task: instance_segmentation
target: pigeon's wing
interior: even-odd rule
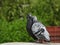
[[[35,36],[39,39],[44,37],[46,41],[47,40],[50,40],[49,34],[44,25],[43,24],[38,22],[39,23],[34,23],[32,26],[32,31]],[[41,34],[40,34],[42,30],[40,29],[44,29],[44,32]]]
[[[34,23],[32,26],[32,31],[35,36],[39,39],[40,39],[40,35],[39,37],[41,27],[40,23]]]
[[[46,41],[50,41],[50,35],[45,26],[41,23],[40,22],[41,28],[42,29],[44,29],[44,31],[43,35]]]

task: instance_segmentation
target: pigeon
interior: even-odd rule
[[[26,27],[27,31],[31,37],[35,40],[38,40],[38,42],[41,40],[43,40],[47,42],[50,42],[50,35],[46,28],[42,23],[38,21],[36,16],[32,16],[30,13],[28,16],[27,14],[27,23]]]

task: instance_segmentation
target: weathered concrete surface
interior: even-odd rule
[[[60,43],[46,43],[44,44],[36,43],[24,42],[9,42],[11,43],[6,43],[0,44],[1,45],[60,45]]]

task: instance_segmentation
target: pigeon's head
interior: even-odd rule
[[[28,14],[27,17],[28,22],[30,20],[32,20],[33,22],[37,22],[37,17],[35,16],[30,15],[32,14]]]
[[[30,21],[28,20],[33,20],[33,16],[30,14],[27,15],[27,20]]]

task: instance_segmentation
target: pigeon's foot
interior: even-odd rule
[[[44,40],[37,40],[34,42],[39,43],[44,43],[42,44],[49,43],[44,41]]]

